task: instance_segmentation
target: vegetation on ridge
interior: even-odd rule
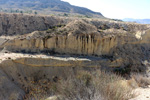
[[[92,11],[86,8],[74,6],[69,4],[69,3],[59,0],[0,0],[1,11],[6,12],[16,12],[21,11],[21,13],[32,13],[37,14],[37,13],[49,15],[51,14],[54,15],[65,16],[72,15],[77,16],[94,17],[100,17],[104,18],[102,14],[97,12]]]

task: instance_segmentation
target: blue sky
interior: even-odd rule
[[[148,18],[150,19],[150,0],[63,0],[61,1],[66,1],[73,5],[79,6],[81,7],[85,7],[97,12],[101,12],[105,17],[111,18],[115,18],[119,19],[128,18],[143,19]]]

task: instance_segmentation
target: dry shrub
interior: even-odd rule
[[[134,89],[138,88],[139,87],[135,79],[133,77],[129,80],[127,80],[127,85]]]
[[[36,81],[33,77],[33,79],[27,79],[31,81],[28,81],[29,85],[28,86],[23,88],[26,94],[22,97],[23,99],[24,100],[44,100],[48,97],[52,95],[54,95],[53,92],[54,89],[51,87],[54,87],[52,82],[50,80],[44,79],[36,79]]]
[[[64,98],[63,100],[128,100],[128,99],[133,97],[134,95],[134,94],[130,92],[132,91],[131,88],[128,88],[120,84],[120,80],[123,80],[123,78],[112,73],[108,73],[100,71],[95,71],[97,72],[92,73],[85,71],[81,71],[76,74],[69,75],[71,76],[65,80],[61,80],[57,85],[57,94],[62,96]],[[61,100],[62,100],[62,98],[60,99]]]
[[[137,83],[139,87],[148,87],[149,84],[150,86],[150,78],[147,77],[142,75],[143,74],[132,74],[131,76]]]

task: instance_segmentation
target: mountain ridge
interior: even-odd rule
[[[70,4],[70,3],[64,1],[58,0],[0,0],[0,5],[1,9],[9,9],[7,10],[17,9],[15,10],[19,9],[23,10],[22,13],[25,10],[34,10],[40,13],[51,14],[49,13],[54,14],[57,12],[60,13],[65,13],[72,14],[72,13],[76,14],[80,14],[85,16],[94,17],[92,16],[104,17],[101,13],[92,11],[87,8],[75,6]]]
[[[150,19],[138,19],[128,18],[124,18],[123,21],[132,22],[134,22],[142,24],[150,24]]]

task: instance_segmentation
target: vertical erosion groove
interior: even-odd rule
[[[58,36],[56,36],[55,40],[56,38],[56,48],[57,48],[59,44],[58,43]]]

